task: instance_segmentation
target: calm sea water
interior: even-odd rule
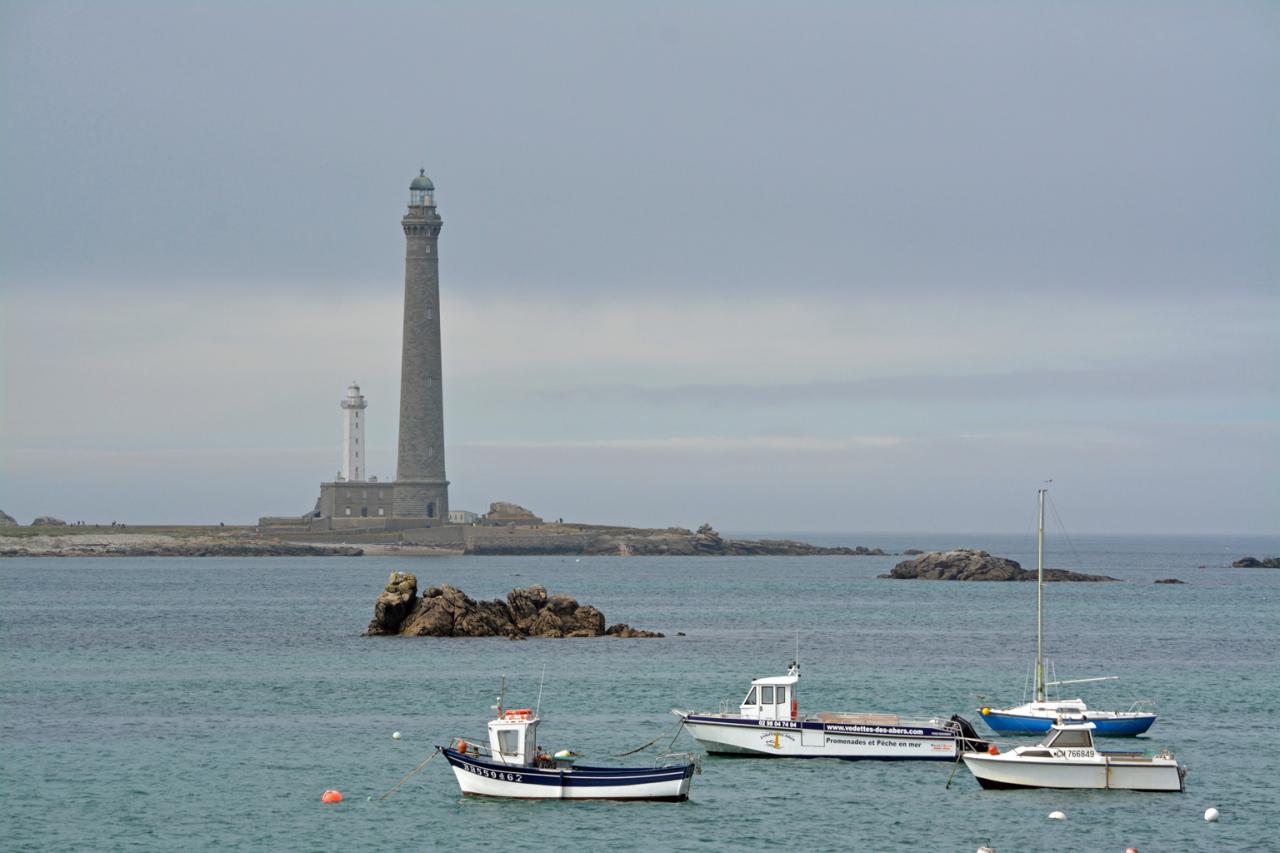
[[[599,759],[635,747],[673,727],[672,706],[712,709],[744,694],[749,678],[784,672],[799,631],[802,710],[859,710],[976,716],[979,692],[991,702],[1020,700],[1034,638],[1034,585],[878,581],[899,558],[698,558],[16,559],[0,561],[0,613],[4,668],[0,714],[1,846],[10,850],[297,849],[719,849],[996,850],[1280,850],[1280,761],[1275,724],[1280,705],[1280,571],[1225,569],[1235,556],[1280,554],[1276,537],[1081,537],[1072,552],[1050,549],[1048,564],[1117,576],[1120,584],[1054,584],[1047,587],[1047,642],[1061,677],[1116,674],[1124,679],[1081,688],[1097,707],[1126,707],[1132,698],[1155,697],[1163,714],[1144,746],[1168,745],[1190,768],[1186,793],[984,791],[962,767],[946,790],[950,764],[707,759],[686,804],[515,802],[463,798],[442,759],[433,762],[384,802],[370,802],[452,735],[481,736],[500,678],[506,674],[510,704],[534,704],[545,664],[542,741]],[[449,582],[485,599],[536,582],[602,608],[608,620],[668,632],[665,640],[362,639],[375,595],[392,569],[413,570],[423,585]],[[1033,542],[1025,537],[864,535],[809,538],[893,549],[977,545],[1032,565]],[[345,803],[323,807],[319,796],[326,787],[343,791]],[[1201,819],[1209,805],[1223,813],[1217,825]],[[1180,577],[1186,586],[1153,585],[1161,577]],[[1068,814],[1065,823],[1045,819],[1056,808]]]

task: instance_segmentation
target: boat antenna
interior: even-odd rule
[[[798,628],[795,632],[795,666],[798,672],[799,668],[799,633]]]
[[[1042,615],[1043,581],[1044,514],[1046,488],[1040,488],[1038,493],[1037,548],[1037,624],[1035,700],[1041,702],[1045,701],[1045,683],[1043,653],[1043,622]]]
[[[496,711],[499,718],[503,717],[503,703],[505,692],[505,673],[501,678],[500,692],[495,705],[491,706],[492,709]]]
[[[543,690],[543,686],[545,679],[546,665],[544,661],[542,669],[542,674],[540,680],[539,690],[535,713],[534,717],[540,717],[540,707]]]

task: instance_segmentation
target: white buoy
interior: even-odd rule
[[[1219,810],[1213,807],[1211,807],[1204,812],[1204,820],[1208,822],[1216,822],[1219,818]]]
[[[996,853],[995,848],[984,846],[977,849],[977,853]]]
[[[1048,818],[1051,820],[1065,820],[1066,816],[1064,812],[1060,811],[1054,811],[1048,814]]]
[[[392,739],[398,740],[401,739],[401,733],[398,731],[396,731],[392,733]]]

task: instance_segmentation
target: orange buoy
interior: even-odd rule
[[[999,751],[998,747],[994,744],[990,744],[988,748],[988,753],[991,755],[998,755]]]
[[[343,798],[342,794],[336,790],[330,789],[323,792],[321,800],[324,803],[328,804],[341,802]]]

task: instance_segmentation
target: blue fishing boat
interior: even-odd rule
[[[1089,709],[1082,699],[1049,698],[1045,689],[1065,685],[1117,679],[1111,676],[1066,680],[1046,680],[1045,661],[1043,654],[1043,583],[1044,505],[1046,489],[1039,489],[1038,496],[1037,564],[1037,622],[1034,700],[1010,708],[996,709],[985,706],[978,709],[983,721],[995,732],[1002,735],[1033,735],[1048,732],[1053,723],[1076,724],[1093,723],[1093,735],[1105,737],[1128,737],[1144,734],[1158,718],[1156,713],[1143,707],[1146,703],[1135,703],[1128,711],[1101,711]]]
[[[454,739],[449,747],[439,748],[453,769],[462,793],[467,795],[526,799],[683,801],[688,799],[692,778],[699,765],[687,752],[659,756],[650,767],[614,767],[577,765],[575,753],[565,749],[551,754],[539,747],[537,733],[540,720],[537,712],[530,709],[503,709],[501,695],[496,706],[497,717],[488,722],[488,744],[462,738]]]

